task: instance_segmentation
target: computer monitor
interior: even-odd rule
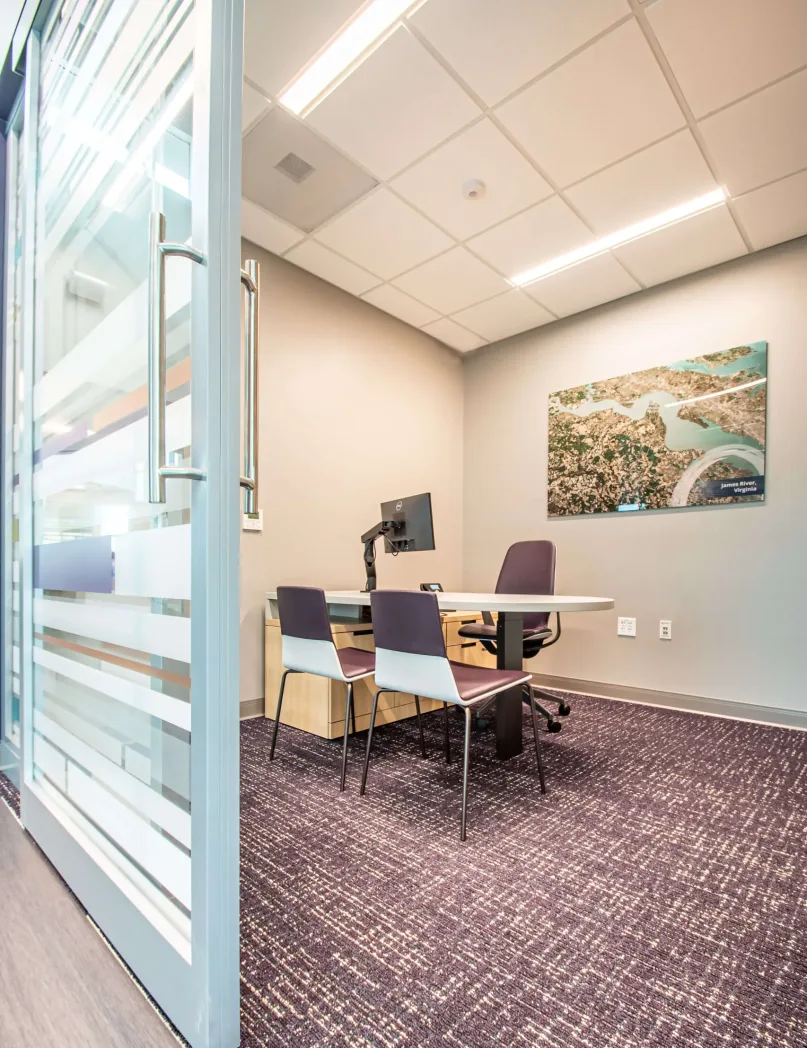
[[[435,550],[430,492],[414,496],[382,503],[381,508],[381,521],[362,535],[361,540],[364,545],[364,559],[366,575],[366,592],[376,589],[375,544],[377,538],[384,536],[386,552],[395,554],[403,552]]]
[[[395,529],[385,534],[385,552],[390,553],[431,550],[435,550],[435,545],[430,492],[390,501],[381,504],[381,521],[394,521]]]

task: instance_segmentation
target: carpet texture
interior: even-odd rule
[[[525,717],[525,753],[504,764],[494,759],[492,730],[472,737],[468,841],[459,844],[461,722],[452,722],[455,764],[443,764],[440,714],[424,717],[430,757],[420,758],[412,721],[378,729],[365,798],[357,795],[365,733],[351,741],[347,793],[338,794],[339,745],[281,726],[275,762],[268,762],[271,722],[252,720],[242,725],[242,1045],[252,1046],[462,1046],[539,1046],[543,1048],[805,1048],[807,1036],[807,733],[576,696],[562,734],[541,736],[549,794],[539,793],[529,722]]]
[[[0,800],[4,801],[19,820],[20,814],[20,796],[17,786],[2,772],[0,772]]]

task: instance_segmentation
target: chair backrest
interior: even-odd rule
[[[554,590],[556,551],[555,544],[548,540],[530,540],[517,542],[510,546],[505,556],[496,586],[496,593],[553,595]],[[545,626],[549,619],[549,613],[524,614],[524,629],[533,629]]]
[[[457,686],[447,656],[436,594],[429,592],[389,590],[376,590],[371,593],[372,618],[376,654],[375,679],[377,687],[438,700],[456,702],[459,698]]]
[[[334,644],[323,590],[311,587],[289,586],[278,586],[277,598],[282,644],[282,663],[285,668],[302,672],[308,672],[336,679],[343,679],[343,672]]]

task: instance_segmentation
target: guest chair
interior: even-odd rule
[[[556,551],[555,544],[547,539],[516,542],[507,551],[495,589],[495,593],[526,594],[554,594]],[[555,634],[548,625],[549,613],[525,614],[523,624],[523,658],[530,659],[559,640],[561,636],[561,614],[557,613]],[[535,704],[539,713],[546,719],[548,732],[560,732],[562,725],[542,703],[558,703],[558,716],[567,716],[571,708],[563,699],[559,699],[530,684],[525,687],[525,701]],[[483,622],[460,627],[459,635],[465,638],[479,640],[489,653],[496,655],[496,627],[490,612],[483,612]]]
[[[355,681],[371,676],[375,667],[375,653],[352,647],[337,648],[333,640],[324,593],[322,589],[294,586],[281,586],[276,589],[281,635],[283,673],[281,679],[269,758],[273,760],[286,681],[290,673],[310,673],[347,683],[347,690],[341,770],[340,791],[345,790],[347,747],[350,723],[355,734],[355,710],[353,702],[353,686]]]
[[[437,599],[432,592],[377,590],[370,594],[376,651],[375,692],[367,742],[360,793],[365,793],[375,720],[380,694],[387,691],[410,693],[463,708],[465,717],[461,827],[460,841],[466,840],[467,795],[470,735],[472,710],[481,708],[493,700],[499,692],[530,680],[530,675],[523,671],[486,668],[450,661],[447,656]],[[533,704],[532,715],[541,792],[546,792],[539,743],[536,711]]]

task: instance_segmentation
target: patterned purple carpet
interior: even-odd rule
[[[4,773],[0,772],[0,800],[4,801],[18,819],[20,816],[20,795],[17,787]]]
[[[539,795],[533,749],[503,765],[492,756],[492,732],[475,734],[472,744],[468,842],[459,843],[460,766],[442,764],[440,719],[425,717],[430,758],[420,759],[412,721],[379,729],[365,798],[357,794],[364,734],[351,744],[348,791],[338,794],[339,745],[282,727],[275,762],[269,765],[270,722],[252,720],[242,727],[242,1004],[243,1046],[451,1046],[457,1048],[497,1045],[550,1048],[805,1048],[807,1030],[807,734],[579,696],[560,736],[542,735],[549,794]],[[452,744],[460,757],[459,723]]]

